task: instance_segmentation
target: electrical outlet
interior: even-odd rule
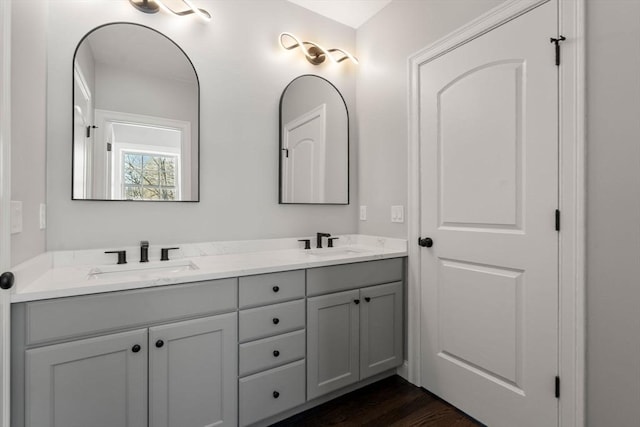
[[[367,206],[360,206],[360,220],[362,221],[366,221],[367,219]]]
[[[10,216],[11,230],[11,234],[15,234],[23,232],[23,228],[22,201],[11,201],[11,211]]]
[[[404,221],[404,208],[401,204],[400,206],[391,206],[391,222],[398,223],[403,223]]]
[[[46,204],[41,203],[40,205],[39,216],[40,229],[42,230],[46,229]]]

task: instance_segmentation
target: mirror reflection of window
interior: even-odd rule
[[[114,199],[137,200],[160,200],[171,201],[180,200],[182,192],[189,192],[189,176],[181,176],[183,157],[189,157],[188,152],[183,155],[184,132],[188,129],[188,124],[184,124],[183,128],[169,127],[161,127],[148,124],[106,121],[105,127],[110,130],[109,142],[110,184],[110,193]]]
[[[79,43],[74,56],[73,131],[73,146],[72,199],[110,200],[199,201],[199,82],[194,68],[188,57],[173,41],[153,29],[137,24],[117,23],[104,25],[91,31]],[[134,165],[138,162],[144,163],[144,167],[136,177]]]

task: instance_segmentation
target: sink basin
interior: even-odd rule
[[[90,269],[88,276],[89,279],[109,279],[128,276],[145,277],[155,277],[167,274],[200,269],[193,262],[186,260],[176,260],[174,261],[167,261],[144,263],[114,265],[102,266]]]
[[[367,254],[371,252],[369,251],[357,248],[347,247],[338,247],[334,248],[328,248],[305,250],[305,254],[316,256],[346,256],[350,255]]]

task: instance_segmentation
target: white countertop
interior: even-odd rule
[[[212,242],[193,244],[151,245],[149,251],[150,263],[138,263],[139,247],[129,247],[76,251],[48,252],[13,268],[16,280],[11,297],[12,303],[149,287],[292,270],[407,256],[407,240],[358,235],[341,235],[334,248],[307,251],[301,248],[298,238],[227,242]],[[114,270],[116,255],[106,255],[104,250],[126,249],[129,262],[125,267],[132,270],[125,273],[91,275],[93,269]],[[159,261],[160,247],[180,246],[179,250],[170,252],[172,262]],[[191,264],[195,269],[191,270],[173,271],[168,266],[182,266]],[[312,247],[315,247],[315,238],[312,238]],[[159,267],[165,271],[153,271]]]

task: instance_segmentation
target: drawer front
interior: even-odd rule
[[[240,425],[245,426],[256,422],[305,403],[305,361],[301,360],[284,366],[243,378],[239,380],[239,393]]]
[[[242,277],[239,280],[239,300],[240,308],[269,304],[304,297],[305,293],[305,270],[297,270],[284,272]]]
[[[389,259],[332,266],[307,269],[307,296],[311,296],[369,286],[374,285],[399,281],[403,280],[403,258],[395,258]]]
[[[26,304],[26,344],[31,345],[56,340],[73,338],[85,335],[94,335],[120,329],[185,318],[214,314],[234,310],[237,306],[237,279],[233,278],[126,291],[89,295],[32,302]]]
[[[242,376],[288,363],[305,357],[305,330],[298,331],[246,343],[240,345],[239,354],[239,371]]]
[[[239,341],[245,341],[252,340],[304,328],[305,322],[305,314],[304,299],[295,301],[240,311],[239,318]]]

